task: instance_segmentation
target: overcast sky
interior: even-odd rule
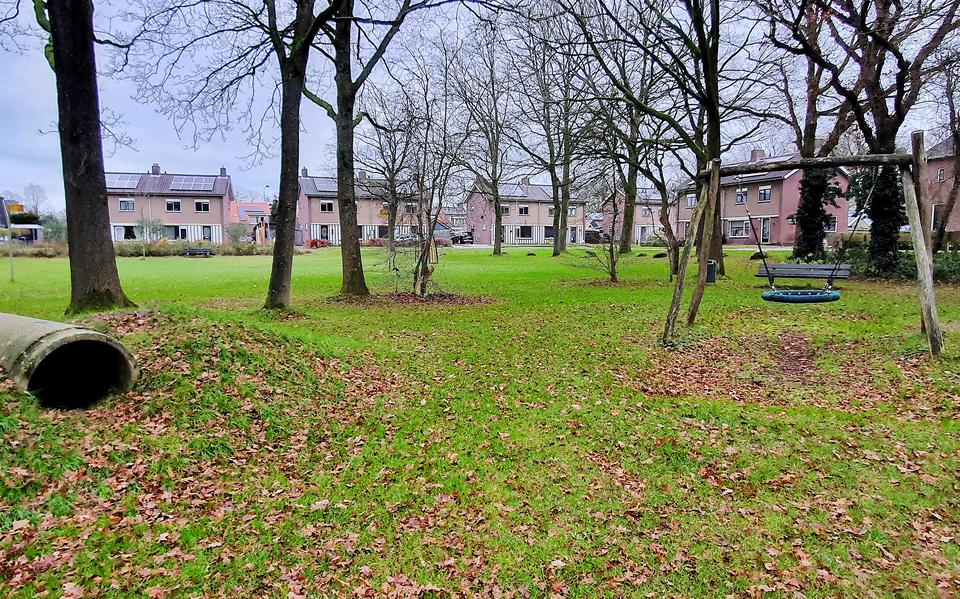
[[[4,133],[0,148],[0,190],[21,193],[26,185],[35,183],[45,187],[51,209],[62,210],[64,205],[59,143],[56,132],[57,110],[55,78],[41,51],[37,49],[19,54],[0,51],[0,107],[0,130]],[[155,161],[167,172],[207,174],[216,173],[224,165],[232,176],[235,187],[259,196],[268,184],[267,194],[276,194],[280,161],[273,157],[250,169],[243,159],[249,152],[242,132],[233,132],[226,142],[211,142],[194,151],[191,139],[180,140],[172,124],[152,107],[130,100],[134,90],[130,82],[100,78],[101,105],[120,114],[126,123],[122,129],[135,140],[133,148],[122,147],[106,157],[106,170],[112,171],[147,172]],[[319,174],[332,174],[335,166],[332,162],[333,127],[330,119],[312,104],[304,101],[303,114],[306,129],[301,138],[301,165]]]

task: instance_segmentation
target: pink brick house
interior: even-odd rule
[[[305,240],[323,240],[335,245],[340,244],[341,232],[339,213],[338,184],[335,177],[311,176],[307,169],[303,167],[299,181],[300,195],[298,203],[298,226]],[[358,208],[357,221],[361,241],[387,238],[389,234],[387,207],[383,200],[382,181],[366,177],[365,171],[359,171],[356,178],[355,189]],[[398,208],[395,234],[399,237],[414,234],[417,221],[418,204],[412,201],[402,203]]]
[[[187,175],[163,173],[157,163],[146,173],[106,172],[108,202],[112,237],[115,242],[140,239],[143,234],[143,224],[148,222],[158,224],[161,229],[153,234],[162,238],[219,244],[223,242],[224,228],[230,222],[230,204],[233,200],[232,181],[225,168],[221,168],[218,175]]]
[[[531,183],[527,177],[516,183],[508,183],[499,187],[502,216],[502,244],[537,244],[542,245],[552,243],[554,235],[553,227],[554,211],[551,186]],[[473,232],[475,244],[492,244],[495,221],[493,210],[493,199],[476,185],[468,194],[463,203],[466,210],[466,230]],[[586,226],[586,201],[571,198],[568,216],[568,239],[570,243],[583,244]]]
[[[661,234],[663,228],[660,222],[661,210],[661,200],[659,192],[653,188],[638,188],[634,211],[634,228],[632,240],[636,243],[643,243],[651,241]],[[601,228],[602,232],[609,235],[613,224],[613,200],[609,196],[600,206],[603,217]],[[625,201],[625,195],[619,189],[615,195],[617,204],[617,224],[614,233],[617,242],[622,236],[622,226]],[[670,220],[676,230],[675,211],[670,210]]]
[[[756,244],[757,238],[753,235],[747,216],[748,210],[753,217],[757,233],[762,244],[792,246],[796,236],[795,215],[798,207],[800,192],[800,183],[803,173],[799,168],[758,174],[726,177],[721,178],[721,214],[723,222],[723,233],[727,244]],[[676,207],[677,236],[682,239],[688,230],[691,216],[696,206],[697,199],[695,187],[691,184],[679,191]],[[831,225],[826,228],[828,232],[848,232],[849,203],[842,197],[837,200],[838,207],[828,207],[828,213],[832,216]],[[754,150],[750,162],[784,159],[789,157],[766,158],[762,151]],[[842,173],[838,178],[840,189],[846,189],[847,179]]]
[[[952,137],[935,145],[928,151],[928,166],[926,172],[925,190],[932,202],[931,213],[931,225],[935,230],[946,211],[950,192],[956,175],[954,168],[954,159],[956,154],[953,148]],[[960,232],[960,206],[956,206],[952,210],[945,230],[952,233]]]

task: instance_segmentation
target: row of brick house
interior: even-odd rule
[[[165,174],[156,163],[147,173],[108,172],[107,181],[111,229],[114,241],[135,240],[142,234],[142,222],[160,224],[159,237],[194,242],[224,243],[228,225],[239,222],[249,225],[253,239],[261,243],[270,241],[270,204],[261,202],[240,202],[235,199],[231,177],[224,168],[212,175]],[[802,171],[795,169],[721,179],[723,234],[728,244],[754,244],[756,240],[746,214],[752,214],[761,243],[790,246],[795,241],[796,229],[793,217],[797,209]],[[500,186],[502,218],[501,241],[506,244],[549,244],[554,237],[552,188],[523,179]],[[298,244],[319,239],[337,245],[341,236],[336,178],[311,175],[303,168],[299,182],[300,192],[297,211]],[[474,186],[459,205],[442,209],[440,230],[461,229],[473,232],[475,244],[493,243],[495,222],[490,191]],[[368,177],[361,171],[357,175],[358,231],[362,241],[388,237],[388,218],[381,182]],[[934,228],[943,216],[955,177],[949,140],[930,148],[926,189],[932,201],[931,218]],[[652,188],[640,188],[636,201],[633,237],[638,242],[652,241],[662,233],[660,195]],[[692,184],[681,190],[671,206],[670,221],[679,238],[685,237],[697,200]],[[573,197],[567,216],[569,243],[584,243],[588,226],[587,201]],[[410,201],[399,208],[395,233],[400,236],[415,234],[418,205]],[[827,209],[832,218],[827,232],[845,233],[850,227],[850,205],[841,197],[837,206]],[[612,206],[610,197],[601,206],[602,220],[590,223],[610,233]],[[960,233],[960,210],[953,210],[946,230]],[[752,152],[751,163],[784,158],[766,158],[760,151]],[[618,221],[622,223],[623,193],[617,192]],[[841,172],[838,183],[845,189],[847,180]]]

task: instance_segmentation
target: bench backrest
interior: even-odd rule
[[[826,279],[832,276],[836,279],[845,279],[850,277],[852,266],[848,264],[833,265],[829,264],[771,264],[766,267],[760,265],[757,275],[759,277],[767,277],[768,273],[774,277],[793,278],[819,278]]]

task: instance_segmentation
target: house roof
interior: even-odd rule
[[[231,222],[248,223],[251,216],[269,216],[271,211],[271,204],[267,202],[235,202],[230,203],[231,218]]]
[[[338,185],[335,177],[312,176],[300,176],[299,183],[302,191],[308,197],[322,197],[335,199],[338,195]],[[363,198],[379,197],[383,195],[384,181],[376,179],[364,178],[356,178],[355,183],[355,189],[358,197]]]
[[[553,189],[551,185],[521,182],[519,183],[507,183],[499,185],[499,194],[502,199],[509,201],[524,201],[538,203],[553,203]],[[586,204],[586,201],[578,198],[570,198],[570,204]],[[482,193],[480,186],[475,186],[471,191],[477,193]]]
[[[118,194],[162,196],[214,197],[222,197],[231,195],[231,180],[229,175],[209,175],[164,173],[158,174],[109,171],[105,173],[107,180],[107,190],[109,194]]]
[[[637,195],[634,204],[647,206],[652,205],[658,205],[662,202],[659,193],[655,188],[645,187],[639,187],[637,190]],[[609,202],[610,198],[608,197],[603,201],[603,205],[605,205]],[[623,196],[623,191],[618,189],[617,194]],[[671,198],[670,202],[671,204],[675,201]]]
[[[952,137],[947,137],[947,138],[931,147],[927,152],[928,159],[935,159],[951,157],[955,155]]]

